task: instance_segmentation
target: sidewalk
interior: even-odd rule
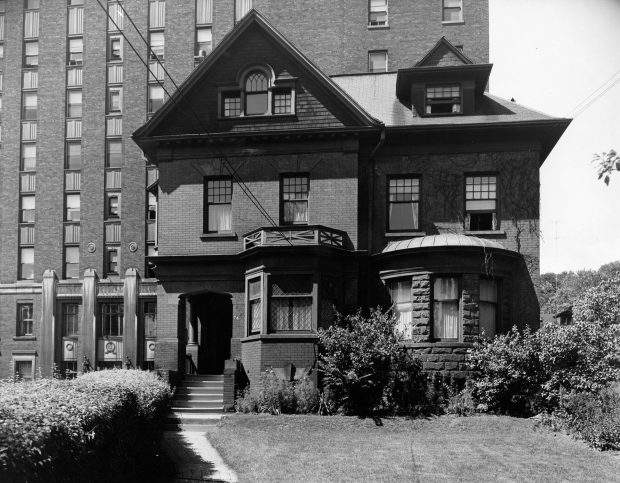
[[[177,432],[171,431],[165,431],[162,440],[162,450],[170,460],[174,462],[175,468],[174,477],[170,483],[180,483],[201,481],[214,482],[225,482],[234,483],[238,480],[235,472],[226,465],[219,454],[208,441],[205,432],[181,431]]]

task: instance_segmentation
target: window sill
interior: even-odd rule
[[[411,231],[409,232],[386,232],[384,236],[386,238],[408,237],[421,237],[426,235],[426,233],[421,231]]]
[[[478,231],[466,230],[468,231],[464,231],[464,235],[473,236],[489,236],[493,237],[494,236],[499,237],[506,236],[506,234],[504,230],[482,230]]]
[[[300,331],[298,332],[293,331],[285,333],[261,334],[256,334],[245,337],[240,340],[241,343],[243,343],[261,340],[270,341],[288,340],[292,339],[303,340],[307,340],[311,341],[316,340],[318,336],[315,332],[304,332]]]
[[[203,233],[200,237],[201,240],[238,240],[237,232],[215,232],[213,233]]]
[[[389,24],[383,25],[369,25],[371,24],[367,25],[368,30],[379,30],[388,29],[390,28]]]
[[[27,335],[29,336],[14,336],[13,339],[15,341],[35,341],[37,340],[36,336],[32,335],[33,336]]]
[[[465,24],[465,21],[463,20],[459,20],[457,21],[442,21],[442,25],[461,25]]]

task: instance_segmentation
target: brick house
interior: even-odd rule
[[[327,76],[260,14],[252,10],[182,84],[172,98],[132,137],[158,169],[158,256],[156,260],[158,324],[155,346],[155,368],[166,372],[228,373],[228,403],[232,396],[232,373],[254,380],[267,368],[316,376],[316,330],[334,322],[334,308],[345,313],[361,306],[392,306],[406,345],[421,356],[427,371],[451,371],[457,377],[464,377],[464,353],[476,336],[497,334],[516,324],[538,327],[539,313],[536,291],[539,274],[539,167],[571,121],[549,117],[486,93],[491,64],[475,63],[444,37],[413,66],[393,72]]]

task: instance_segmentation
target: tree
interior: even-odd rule
[[[604,152],[600,154],[595,154],[593,158],[593,162],[597,164],[598,175],[598,179],[602,178],[607,186],[609,184],[610,176],[613,171],[620,171],[620,157],[616,151],[612,149],[608,152]]]

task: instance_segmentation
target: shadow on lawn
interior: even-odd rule
[[[210,462],[206,462],[195,452],[190,442],[183,438],[183,432],[165,431],[161,441],[161,454],[162,460],[166,462],[168,466],[165,472],[160,475],[160,479],[153,480],[168,483],[182,483],[198,481],[205,481],[216,482],[221,480],[214,478],[215,472],[215,466]]]

